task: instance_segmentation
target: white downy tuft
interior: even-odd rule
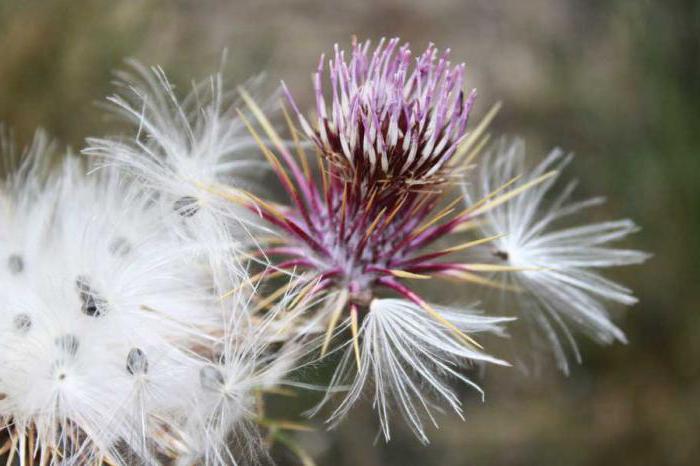
[[[3,183],[1,193],[0,296],[0,418],[11,439],[11,454],[24,461],[56,465],[102,462],[113,464],[157,463],[162,455],[171,456],[183,449],[180,433],[186,430],[195,395],[202,392],[202,367],[216,363],[212,355],[235,342],[248,350],[235,357],[229,351],[224,360],[257,374],[271,357],[259,350],[262,338],[252,338],[243,323],[250,320],[246,299],[249,293],[238,293],[228,300],[221,300],[221,286],[231,290],[248,278],[238,265],[212,269],[216,261],[207,256],[214,249],[202,241],[176,234],[151,194],[109,168],[87,175],[81,160],[67,155],[55,173],[44,176],[49,147],[40,134],[17,172]],[[231,409],[245,418],[255,384],[242,385]],[[284,374],[291,358],[277,357],[267,373]],[[226,417],[221,420],[232,425],[241,421]],[[207,458],[206,464],[231,464]],[[229,250],[225,248],[215,252],[223,258]],[[214,244],[229,244],[224,236]]]
[[[96,157],[104,165],[117,167],[126,177],[133,177],[152,197],[175,232],[183,237],[192,239],[215,250],[224,247],[240,249],[253,240],[247,229],[257,220],[247,209],[229,200],[224,194],[228,191],[237,192],[237,188],[246,187],[246,179],[267,169],[267,165],[255,156],[257,145],[237,113],[234,94],[225,90],[221,72],[194,84],[192,90],[181,99],[161,68],[148,68],[132,60],[130,72],[119,73],[121,92],[108,98],[114,112],[126,118],[134,127],[131,137],[109,139],[89,138],[85,154]],[[214,243],[226,235],[221,233],[232,233],[227,236],[234,242],[228,246]],[[260,84],[252,80],[249,87],[256,88]]]
[[[452,331],[426,313],[424,309],[409,301],[400,299],[373,299],[359,331],[360,349],[360,370],[356,371],[356,362],[351,342],[347,344],[326,396],[316,410],[325,404],[339,387],[349,385],[349,391],[327,421],[334,426],[345,416],[365,392],[366,386],[373,385],[373,406],[378,414],[382,433],[386,441],[391,440],[390,418],[395,409],[400,413],[421,443],[429,443],[424,424],[426,417],[434,426],[438,426],[433,414],[439,403],[448,406],[462,418],[463,414],[460,399],[450,386],[450,380],[458,380],[484,394],[480,387],[461,372],[462,367],[475,363],[509,364],[468,345]],[[502,324],[514,319],[510,318],[483,316],[476,312],[446,308],[435,309],[466,335],[482,332],[503,334]]]
[[[536,322],[550,343],[560,369],[568,373],[568,359],[559,334],[563,334],[578,360],[581,358],[568,326],[572,325],[602,343],[625,342],[625,335],[609,318],[605,303],[633,304],[637,301],[631,290],[600,275],[596,269],[642,263],[650,256],[642,251],[615,248],[609,244],[621,240],[639,228],[629,219],[593,223],[570,227],[558,227],[560,220],[580,215],[583,210],[603,203],[605,199],[597,197],[581,201],[570,200],[577,183],[571,182],[551,199],[547,198],[564,167],[572,160],[557,148],[533,169],[528,171],[525,162],[525,146],[521,140],[508,141],[504,139],[486,156],[481,168],[479,181],[467,195],[468,199],[479,199],[521,175],[519,182],[524,184],[553,169],[559,170],[557,175],[485,213],[482,229],[485,236],[503,235],[489,245],[491,257],[494,261],[522,269],[509,274],[515,285],[525,289],[527,293],[516,293],[515,298],[521,300],[520,307],[525,317]]]

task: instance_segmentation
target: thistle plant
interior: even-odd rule
[[[454,381],[483,392],[468,369],[475,365],[511,365],[490,336],[508,337],[507,327],[526,325],[547,345],[561,371],[570,371],[568,352],[581,361],[574,334],[577,330],[602,343],[627,340],[606,311],[607,303],[634,304],[632,291],[600,275],[601,268],[644,262],[647,254],[610,245],[638,229],[629,219],[581,225],[579,217],[603,198],[571,201],[575,182],[551,196],[570,157],[557,150],[529,169],[522,141],[505,139],[489,146],[488,126],[499,109],[495,105],[477,124],[468,121],[477,95],[464,89],[465,64],[453,65],[433,44],[416,56],[396,38],[373,45],[354,41],[348,53],[336,46],[330,60],[322,56],[313,78],[315,113],[308,117],[283,83],[280,115],[270,117],[270,104],[258,104],[256,81],[229,93],[220,74],[195,85],[182,98],[160,68],[148,69],[133,62],[130,73],[120,73],[120,91],[109,99],[112,109],[133,125],[132,133],[87,139],[87,163],[67,154],[54,172],[47,162],[55,149],[41,132],[1,186],[0,300],[4,310],[0,315],[0,415],[5,431],[0,453],[23,464],[247,464],[269,459],[267,448],[278,440],[308,464],[312,461],[284,430],[309,428],[305,423],[271,418],[266,408],[266,394],[319,387],[306,378],[309,366],[335,365],[320,402],[308,414],[326,413],[330,427],[339,423],[365,394],[370,396],[384,440],[390,440],[393,417],[402,417],[421,443],[428,443],[427,423],[437,424],[434,412],[442,407],[464,416]],[[507,299],[509,315],[490,315],[487,311],[494,292]],[[261,183],[260,168],[275,178],[276,187]]]
[[[390,439],[388,405],[394,401],[420,440],[427,443],[421,413],[433,420],[427,394],[431,392],[461,415],[460,402],[444,379],[452,377],[477,386],[458,372],[459,365],[476,361],[504,365],[508,363],[488,355],[470,333],[486,330],[500,332],[499,325],[509,319],[478,316],[467,309],[440,309],[413,288],[413,281],[434,278],[496,286],[486,273],[525,270],[509,264],[460,261],[460,253],[497,240],[503,233],[464,241],[464,235],[482,216],[522,193],[555,177],[555,170],[521,183],[508,179],[474,202],[468,202],[459,188],[485,141],[484,129],[493,112],[472,133],[467,132],[468,119],[476,94],[463,91],[465,65],[451,66],[447,52],[440,54],[433,45],[414,60],[408,46],[394,38],[370,51],[370,43],[354,43],[349,58],[337,47],[328,65],[331,104],[327,104],[322,82],[326,65],[323,57],[313,78],[317,118],[313,127],[299,110],[288,89],[284,89],[306,138],[312,143],[319,168],[317,177],[312,172],[302,143],[297,141],[298,155],[293,155],[250,97],[243,96],[279,154],[270,151],[251,125],[251,133],[256,137],[293,204],[282,208],[267,202],[253,203],[264,219],[286,233],[264,251],[267,257],[279,257],[276,268],[306,271],[315,293],[324,295],[329,305],[318,307],[318,317],[326,329],[320,352],[323,357],[336,334],[349,327],[352,344],[338,346],[347,350],[329,387],[351,383],[350,391],[329,419],[336,423],[358,399],[368,380],[375,382],[374,403],[385,439]],[[299,132],[289,118],[290,133],[296,142]],[[356,368],[348,364],[353,352]]]

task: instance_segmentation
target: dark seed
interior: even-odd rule
[[[220,370],[216,367],[212,366],[203,366],[200,371],[200,382],[203,388],[208,390],[215,391],[220,391],[223,387],[225,382],[223,375]]]
[[[507,261],[509,258],[509,254],[505,251],[498,250],[493,253],[493,254],[500,259],[504,261]]]
[[[8,267],[11,273],[15,275],[21,273],[24,269],[24,263],[23,258],[19,255],[14,254],[9,256],[8,261]]]
[[[8,396],[4,393],[0,393],[0,401],[2,401],[6,399],[7,397]]]
[[[129,242],[126,238],[122,237],[118,237],[111,241],[109,246],[109,250],[112,254],[123,257],[129,254],[131,250],[131,246]]]
[[[89,316],[98,317],[106,313],[107,309],[106,301],[97,294],[90,285],[88,279],[83,276],[79,276],[76,280],[76,286],[82,302],[81,307],[82,312]]]
[[[148,370],[148,361],[145,354],[141,349],[137,348],[132,348],[129,352],[127,358],[126,365],[126,369],[128,373],[132,375],[139,374],[146,374]]]
[[[67,334],[56,338],[55,341],[56,346],[60,349],[66,354],[70,356],[75,356],[79,348],[79,342],[76,336],[71,334]]]
[[[173,208],[177,213],[183,217],[192,217],[197,213],[199,209],[198,200],[191,196],[183,196],[174,202]]]
[[[32,321],[30,316],[25,313],[21,313],[14,316],[13,322],[15,329],[21,333],[25,333],[28,332],[32,325]]]

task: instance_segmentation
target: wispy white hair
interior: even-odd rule
[[[193,84],[192,90],[181,99],[161,68],[148,68],[132,60],[129,72],[118,73],[121,92],[108,98],[113,110],[124,117],[133,125],[134,132],[130,137],[103,139],[89,138],[87,147],[83,152],[123,172],[126,177],[133,177],[147,190],[153,193],[155,201],[177,234],[191,238],[214,249],[223,247],[215,242],[224,237],[222,230],[233,233],[227,237],[235,243],[228,246],[232,248],[251,241],[252,235],[248,234],[249,223],[257,219],[244,208],[221,195],[231,186],[244,187],[248,184],[244,175],[257,174],[267,166],[254,155],[256,144],[237,113],[235,95],[224,90],[222,73],[218,73],[198,83]],[[256,88],[259,84],[252,80],[248,87]],[[216,254],[209,254],[209,258],[216,258]]]
[[[197,462],[212,466],[219,466],[256,463],[268,458],[256,421],[265,422],[261,404],[264,393],[289,383],[288,374],[299,366],[299,362],[306,351],[299,334],[290,331],[311,303],[299,298],[300,289],[296,281],[291,281],[279,301],[265,313],[252,313],[247,310],[251,308],[255,294],[248,295],[238,294],[226,304],[225,321],[216,356],[209,360],[202,360],[199,366],[198,384],[191,397],[191,408],[183,429],[183,437],[188,448],[183,453],[178,464],[189,464]]]
[[[113,172],[103,172],[98,176],[85,176],[85,166],[69,155],[60,165],[58,171],[42,180],[29,175],[29,183],[5,182],[13,191],[3,197],[7,204],[1,230],[16,242],[4,242],[2,274],[11,276],[0,285],[0,347],[0,417],[14,440],[12,452],[20,455],[22,461],[39,451],[40,459],[56,464],[79,464],[106,459],[119,464],[131,464],[134,457],[149,461],[154,414],[173,413],[183,407],[179,399],[189,392],[197,366],[190,349],[209,344],[211,327],[217,328],[220,317],[210,311],[210,281],[206,272],[190,266],[185,249],[192,247],[175,236],[158,221],[158,212],[138,186],[120,181]],[[46,164],[45,145],[35,143],[26,163]],[[36,451],[27,451],[27,441],[35,445]],[[26,173],[39,173],[28,167]]]
[[[369,386],[373,385],[372,394],[373,407],[378,413],[381,431],[386,441],[391,438],[390,421],[392,412],[399,412],[421,443],[429,443],[424,424],[426,418],[437,427],[433,412],[439,403],[447,405],[462,418],[463,414],[460,400],[449,384],[449,380],[458,380],[484,394],[480,387],[460,371],[464,366],[475,363],[509,364],[468,345],[452,331],[426,313],[424,309],[409,301],[401,299],[373,299],[358,333],[360,344],[360,369],[356,372],[352,343],[344,344],[344,353],[334,375],[325,398],[313,412],[317,411],[330,400],[333,393],[343,386],[350,386],[348,392],[328,420],[333,427],[348,413]],[[502,324],[513,319],[483,316],[476,312],[441,307],[436,309],[446,320],[467,334],[487,332],[503,335]]]
[[[491,244],[492,259],[520,269],[508,275],[515,285],[526,291],[514,295],[526,320],[534,321],[549,342],[560,369],[565,372],[569,371],[568,360],[560,334],[567,340],[576,358],[580,362],[580,354],[568,326],[574,326],[599,342],[608,344],[614,341],[627,342],[624,333],[610,320],[605,303],[633,304],[637,301],[631,290],[600,275],[597,269],[641,263],[650,256],[642,251],[615,248],[609,245],[637,231],[638,227],[629,219],[582,224],[578,226],[559,226],[562,220],[579,217],[585,209],[602,204],[604,199],[599,197],[578,201],[570,200],[577,183],[571,182],[552,198],[548,198],[563,168],[572,160],[559,149],[553,150],[546,158],[531,170],[527,169],[524,141],[516,139],[512,141],[503,138],[485,158],[481,167],[479,179],[471,188],[467,198],[480,198],[519,176],[521,184],[535,179],[552,169],[558,170],[557,175],[526,191],[509,201],[487,212],[481,225],[483,233],[488,236],[502,235]]]

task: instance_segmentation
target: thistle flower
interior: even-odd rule
[[[637,300],[629,289],[601,276],[595,269],[643,263],[650,255],[640,251],[616,248],[609,245],[637,231],[637,226],[629,219],[601,222],[569,227],[557,227],[563,219],[579,214],[585,209],[601,204],[605,199],[598,197],[574,202],[570,200],[577,182],[570,182],[548,205],[546,197],[558,179],[557,175],[506,203],[486,213],[480,228],[485,235],[500,235],[489,246],[493,261],[519,269],[503,278],[527,292],[517,294],[523,314],[539,325],[550,345],[560,369],[567,373],[569,369],[566,353],[559,334],[567,340],[578,362],[582,359],[576,344],[568,328],[571,324],[600,343],[627,342],[624,334],[610,319],[604,303],[634,304]],[[532,170],[527,171],[525,160],[525,144],[520,140],[508,141],[503,139],[486,158],[481,168],[479,182],[473,187],[471,197],[479,197],[519,175],[521,184],[537,178],[554,166],[560,172],[572,159],[556,149]]]
[[[467,264],[443,259],[495,238],[482,238],[436,250],[428,249],[439,240],[450,241],[478,215],[552,176],[552,172],[514,190],[492,193],[476,205],[455,214],[455,207],[461,196],[445,206],[445,199],[484,142],[481,136],[493,112],[470,135],[466,131],[468,116],[476,94],[463,92],[464,65],[452,66],[447,58],[448,52],[440,54],[432,45],[414,61],[408,47],[394,39],[380,44],[370,54],[369,43],[354,43],[349,60],[336,46],[334,58],[328,61],[332,101],[327,107],[322,84],[325,62],[323,57],[313,78],[318,118],[313,128],[299,110],[289,92],[284,88],[305,134],[317,151],[320,176],[314,177],[296,129],[288,117],[292,138],[297,142],[298,162],[252,99],[243,92],[243,97],[279,154],[270,151],[254,127],[248,126],[293,203],[289,208],[249,195],[254,201],[252,208],[283,234],[264,251],[280,270],[305,270],[310,282],[319,282],[313,292],[327,297],[328,306],[319,308],[318,315],[326,328],[321,354],[326,352],[334,335],[349,327],[352,334],[352,347],[359,372],[358,381],[365,382],[368,372],[374,373],[375,384],[387,382],[383,388],[398,395],[399,406],[420,438],[425,440],[421,422],[416,420],[415,404],[427,405],[420,391],[410,396],[401,393],[414,389],[408,373],[380,376],[391,370],[387,361],[397,357],[409,362],[419,357],[425,359],[416,374],[457,410],[458,406],[444,384],[436,382],[429,374],[452,368],[456,360],[478,360],[506,364],[481,352],[481,347],[454,322],[403,281],[441,277],[490,284],[475,272],[507,269],[487,264]],[[436,340],[416,339],[413,347],[400,347],[388,333],[389,329],[405,334],[421,332],[419,327],[395,321],[401,314],[373,299],[388,291],[407,301],[403,306],[415,315],[423,313],[419,321]],[[337,413],[345,413],[357,396],[357,385]],[[393,354],[373,355],[381,345]],[[389,432],[383,415],[384,434],[388,440]],[[383,393],[377,409],[385,409]]]
[[[266,417],[263,393],[308,385],[290,379],[291,373],[331,353],[339,353],[339,362],[316,414],[340,391],[348,392],[327,420],[334,427],[369,389],[384,439],[391,440],[390,413],[394,406],[420,441],[427,444],[426,425],[442,404],[463,418],[463,410],[450,382],[459,381],[484,393],[462,370],[472,364],[508,364],[486,353],[472,335],[488,333],[507,337],[503,326],[514,318],[485,316],[475,307],[434,304],[414,282],[441,279],[517,292],[522,315],[538,323],[564,372],[569,370],[561,332],[580,361],[569,323],[603,343],[625,340],[624,333],[608,319],[607,303],[634,304],[633,292],[599,275],[596,269],[643,262],[647,254],[609,246],[637,229],[629,219],[559,228],[560,221],[602,201],[598,198],[572,203],[573,182],[548,204],[544,201],[569,159],[556,150],[532,170],[526,170],[522,143],[502,144],[482,164],[477,183],[469,186],[469,172],[488,141],[486,128],[498,109],[497,105],[469,132],[466,127],[476,94],[464,92],[464,64],[455,66],[432,45],[414,59],[408,46],[394,39],[377,44],[353,42],[349,57],[337,45],[330,61],[322,57],[313,79],[317,116],[307,119],[283,84],[294,118],[283,107],[292,144],[279,135],[253,97],[239,89],[247,111],[233,115],[234,103],[219,74],[198,85],[181,101],[162,71],[133,64],[136,76],[121,73],[126,92],[109,100],[137,128],[131,138],[91,139],[85,153],[99,157],[102,169],[67,155],[52,174],[47,160],[54,148],[40,132],[18,167],[0,185],[0,427],[0,453],[23,464],[203,464],[211,466],[247,463],[265,459],[268,440],[279,440],[300,456],[304,456],[280,430],[305,427]],[[273,202],[242,174],[263,165],[273,170],[288,202]],[[244,157],[255,143],[268,163]],[[307,148],[312,148],[318,168],[313,168]],[[0,136],[0,150],[13,150]],[[283,286],[269,290],[281,275]]]
[[[327,107],[323,93],[322,78],[324,67],[323,56],[313,79],[318,117],[316,130],[312,129],[302,114],[297,110],[303,128],[307,135],[338,167],[338,171],[349,183],[355,175],[360,185],[369,186],[383,184],[398,187],[439,184],[442,167],[450,161],[465,134],[469,113],[476,97],[475,90],[465,97],[463,86],[465,64],[452,67],[448,59],[449,50],[438,57],[438,50],[432,45],[417,59],[411,72],[412,55],[407,44],[398,49],[399,39],[391,39],[385,47],[382,40],[370,59],[368,52],[370,43],[354,44],[350,61],[346,63],[344,55],[336,46],[335,57],[328,65],[332,91],[331,109]]]

